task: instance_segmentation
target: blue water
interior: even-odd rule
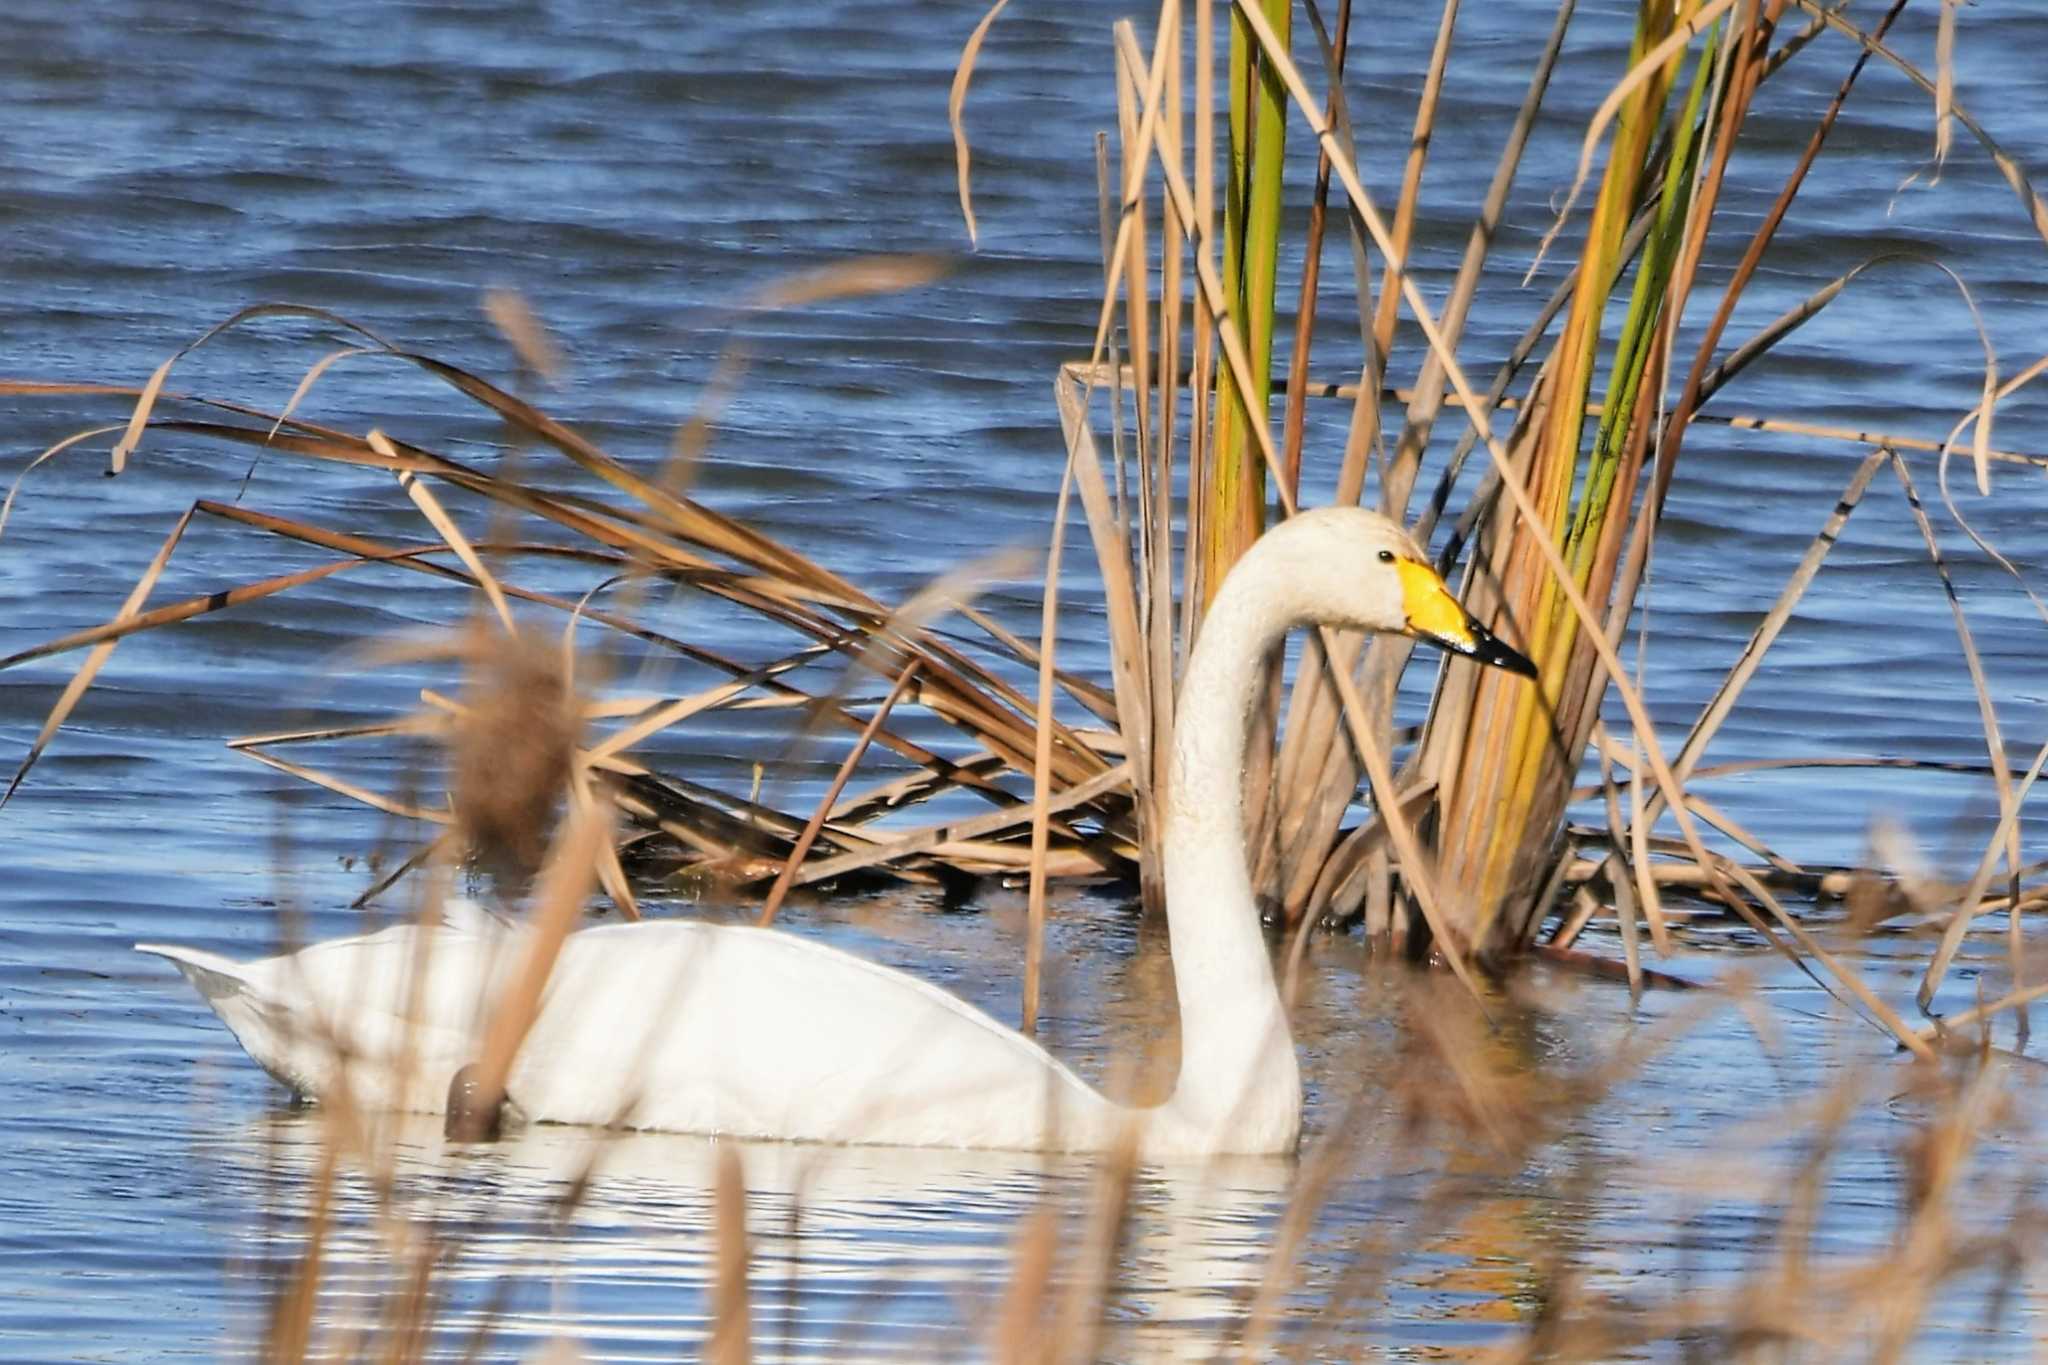
[[[535,396],[624,459],[652,467],[736,340],[752,355],[695,490],[891,600],[995,546],[1043,546],[1062,455],[1048,379],[1088,349],[1100,280],[1092,136],[1114,122],[1109,6],[1019,6],[995,27],[969,104],[981,246],[969,251],[955,201],[946,86],[978,8],[774,3],[754,7],[16,3],[0,56],[0,219],[6,234],[0,373],[136,385],[177,348],[246,304],[286,300],[333,309],[405,345],[503,379],[513,359],[480,311],[487,288],[521,292],[567,355],[563,385]],[[124,644],[0,822],[0,1357],[27,1359],[218,1357],[260,1337],[270,1273],[300,1254],[323,1126],[289,1111],[182,983],[126,950],[145,936],[258,954],[291,910],[313,934],[348,932],[373,856],[402,854],[419,832],[226,751],[229,736],[391,717],[446,674],[343,655],[366,635],[445,625],[470,607],[457,593],[369,570]],[[1456,1209],[1433,1201],[1471,1158],[1452,1126],[1407,1127],[1416,990],[1344,938],[1318,943],[1298,1029],[1312,1086],[1311,1138],[1355,1149],[1294,1253],[1273,1332],[1301,1354],[1439,1359],[1507,1341],[1533,1316],[1551,1256],[1576,1244],[1592,1290],[1647,1308],[1685,1291],[1733,1293],[1767,1246],[1807,1096],[1852,1077],[1866,1098],[1827,1174],[1815,1261],[1839,1269],[1893,1236],[1904,1153],[1929,1113],[1884,1040],[1734,934],[1706,925],[1672,969],[1697,978],[1756,971],[1765,1043],[1741,1011],[1719,1012],[1509,1170],[1481,1162]],[[558,1225],[552,1202],[593,1139],[554,1131],[451,1159],[431,1132],[399,1132],[398,1225],[467,1227],[434,1351],[459,1355],[471,1326],[494,1324],[485,1354],[517,1356],[558,1335],[602,1359],[694,1351],[707,1324],[711,1144],[653,1137],[611,1143],[582,1207]],[[758,1350],[764,1357],[972,1356],[987,1339],[1026,1214],[1088,1205],[1091,1171],[994,1157],[747,1150]],[[1982,762],[1984,734],[1945,598],[1895,482],[1883,472],[1709,759],[1814,754]],[[2041,243],[1989,159],[1963,132],[1937,186],[1900,186],[1933,152],[1930,104],[1893,71],[1872,67],[1730,331],[1740,337],[1846,269],[1887,252],[1938,257],[1966,280],[2006,375],[2034,359],[2048,307]],[[0,652],[112,617],[179,513],[202,496],[393,539],[426,529],[379,476],[250,455],[163,433],[110,482],[104,437],[29,473],[0,543]],[[1841,441],[1700,427],[1690,436],[1652,576],[1645,674],[1654,715],[1674,739],[1705,702],[1864,451]],[[1956,286],[1925,263],[1880,264],[1714,407],[1939,440],[1979,397],[1984,351]],[[1143,1175],[1107,1302],[1115,1358],[1205,1358],[1239,1340],[1299,1170],[1289,1164]],[[1802,861],[1859,862],[1874,816],[1902,820],[1940,869],[1966,875],[1997,808],[1980,776],[1795,769],[1714,784],[1721,808]],[[1467,8],[1426,185],[1417,272],[1439,300],[1550,15],[1532,1]],[[1097,1076],[1166,1032],[1163,946],[1114,898],[1075,897],[1052,926],[1050,1044]],[[1586,3],[1461,354],[1487,376],[1538,296],[1518,285],[1626,42],[1625,6]],[[1017,896],[996,888],[953,915],[919,892],[793,905],[790,928],[834,937],[1013,1015],[1024,942]],[[1487,1062],[1541,1092],[1637,1038],[1680,1004],[1541,975]],[[1945,518],[1930,458],[1912,454],[2020,762],[2048,731],[2039,619]],[[2048,162],[2048,15],[1976,6],[1961,13],[1957,94],[2022,162]],[[386,360],[351,359],[326,376],[302,411],[490,464],[502,433],[450,392]],[[1706,270],[1717,286],[1852,56],[1833,36],[1763,90]],[[1351,92],[1368,184],[1390,201],[1434,20],[1390,13],[1361,21]],[[658,762],[743,792],[759,760],[777,797],[805,805],[844,751],[789,747],[785,716],[728,714],[670,739]],[[230,333],[180,363],[171,387],[275,408],[337,339],[320,326],[273,319]],[[2025,1358],[2041,1334],[2039,1279],[2000,1302],[1982,1273],[1937,1297],[1915,1358]],[[370,1184],[350,1173],[340,1181],[324,1330],[370,1321],[402,1258]],[[915,291],[762,314],[740,305],[788,273],[871,253],[940,252],[951,273]],[[201,520],[151,600],[172,600],[318,561],[315,553]],[[2030,572],[2041,565],[2039,474],[2000,465],[1990,500],[1953,481],[1967,516]],[[2029,1062],[2004,1073],[2020,1108],[1990,1136],[1970,1215],[1998,1224],[2032,1160]],[[119,402],[5,398],[8,477],[71,431],[124,418]],[[74,655],[0,672],[0,765],[19,761],[76,663]],[[1931,942],[1905,931],[1844,949],[1904,1011]],[[667,626],[750,659],[787,646],[688,598],[662,608]],[[1944,1003],[1957,1008],[2010,979],[1995,921],[1967,946]],[[1064,661],[1105,677],[1096,591],[1072,581]],[[2001,409],[1996,445],[2048,453],[2048,411],[2029,390]],[[352,779],[396,788],[418,755],[338,748],[321,759]],[[1328,486],[1349,407],[1312,404],[1309,485]],[[1326,304],[1317,370],[1348,379],[1347,310]],[[1899,49],[1932,69],[1935,6],[1900,20]],[[1020,631],[1037,629],[1031,585],[1003,585],[989,603]],[[1376,1234],[1400,1250],[1364,1275]]]

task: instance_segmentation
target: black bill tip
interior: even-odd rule
[[[1502,641],[1475,621],[1468,621],[1468,628],[1472,636],[1472,647],[1458,651],[1479,662],[1533,679],[1538,677],[1537,667],[1531,660]]]

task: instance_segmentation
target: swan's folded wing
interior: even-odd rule
[[[902,973],[782,932],[676,923],[587,930],[570,938],[512,1081],[511,1096],[527,1114],[550,1119],[801,1140],[1027,1148],[1047,1145],[1045,1133],[1105,1122],[1110,1106],[1038,1046],[951,995]]]

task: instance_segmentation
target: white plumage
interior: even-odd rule
[[[1529,666],[1443,600],[1416,601],[1416,592],[1444,594],[1403,531],[1378,515],[1346,507],[1300,514],[1261,539],[1232,572],[1210,609],[1183,685],[1165,813],[1166,901],[1182,1026],[1182,1068],[1174,1093],[1158,1107],[1130,1108],[1108,1100],[1032,1041],[930,983],[782,931],[674,921],[609,925],[578,931],[567,938],[505,1088],[509,1108],[527,1120],[820,1142],[1047,1150],[1101,1150],[1133,1130],[1148,1155],[1287,1152],[1296,1145],[1302,1109],[1297,1062],[1252,899],[1241,810],[1245,738],[1265,654],[1293,624],[1307,622],[1420,634],[1523,672]],[[370,1107],[441,1113],[455,1072],[475,1060],[488,1007],[522,958],[524,931],[456,901],[436,927],[400,926],[246,964],[190,948],[138,945],[177,964],[260,1066],[301,1095],[331,1096],[344,1077],[353,1101]]]

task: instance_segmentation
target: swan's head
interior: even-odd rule
[[[1375,512],[1350,506],[1306,510],[1270,532],[1254,549],[1271,552],[1275,574],[1298,596],[1299,614],[1319,624],[1407,635],[1472,659],[1530,677],[1538,674],[1533,662],[1486,630],[1455,598],[1409,534],[1396,523]]]

